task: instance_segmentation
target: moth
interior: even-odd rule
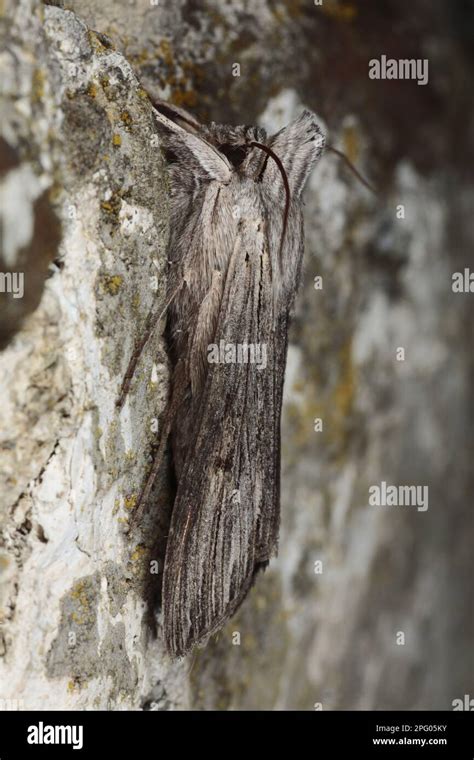
[[[171,444],[177,487],[167,544],[162,589],[164,642],[171,657],[183,656],[218,631],[240,606],[259,572],[277,551],[280,516],[280,423],[290,315],[300,279],[303,255],[302,193],[308,176],[323,151],[324,138],[313,114],[307,110],[270,138],[259,126],[202,125],[182,108],[155,101],[156,116],[163,129],[171,186],[171,229],[168,257],[170,261],[167,300],[167,327],[172,368],[172,388],[160,449],[139,503],[147,500],[168,436]],[[157,318],[151,321],[125,375],[120,404],[127,391],[136,362]],[[258,355],[266,362],[251,361]]]

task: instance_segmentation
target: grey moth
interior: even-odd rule
[[[183,656],[220,629],[244,600],[259,570],[264,568],[277,550],[280,515],[280,422],[290,314],[299,283],[303,254],[302,192],[309,174],[323,151],[324,139],[313,114],[307,110],[278,133],[270,137],[258,126],[202,125],[186,111],[163,102],[155,102],[156,116],[162,127],[171,183],[171,229],[168,258],[170,262],[167,301],[167,328],[172,369],[172,389],[159,452],[139,502],[147,501],[167,438],[171,443],[177,486],[167,544],[162,589],[164,640],[171,657]],[[124,386],[129,382],[134,367],[127,372]]]

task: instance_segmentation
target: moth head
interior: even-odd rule
[[[241,171],[248,167],[248,161],[246,161],[254,147],[252,144],[265,142],[267,138],[266,132],[263,128],[251,125],[237,126],[232,126],[211,122],[210,125],[202,127],[201,132],[202,137],[215,147],[221,154],[225,156],[235,170]]]
[[[267,133],[262,127],[251,125],[242,125],[234,126],[212,122],[208,125],[201,124],[190,114],[182,108],[163,101],[153,101],[159,121],[167,128],[168,138],[165,142],[165,146],[170,149],[173,155],[181,155],[181,151],[175,149],[181,145],[188,150],[189,158],[196,160],[205,171],[209,178],[223,180],[224,176],[229,179],[233,171],[257,178],[258,168],[264,159],[256,148],[267,143]]]
[[[236,173],[249,177],[265,185],[269,195],[275,195],[276,202],[284,193],[283,223],[280,246],[280,256],[282,252],[292,199],[299,198],[310,170],[322,151],[324,140],[313,114],[307,110],[286,127],[271,138],[267,138],[265,130],[256,126],[231,126],[212,122],[209,126],[202,125],[184,110],[161,101],[154,103],[159,121],[170,131],[171,139],[169,143],[177,156],[187,162],[197,180],[215,180],[227,185]]]
[[[182,146],[187,152],[189,159],[199,166],[204,177],[228,183],[234,171],[243,172],[256,166],[264,169],[256,172],[254,178],[267,184],[270,190],[275,183],[275,171],[280,175],[286,174],[292,197],[297,197],[301,192],[309,172],[321,154],[324,144],[324,139],[312,113],[307,110],[274,136],[268,137],[264,128],[251,125],[232,126],[212,122],[208,125],[203,125],[184,109],[163,101],[153,101],[158,120],[169,134],[167,146]]]

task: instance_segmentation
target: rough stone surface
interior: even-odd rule
[[[149,562],[157,561],[156,526],[126,534],[127,521],[149,465],[150,447],[157,443],[155,420],[162,411],[167,395],[167,364],[159,330],[150,343],[124,409],[119,416],[114,403],[128,359],[151,306],[160,301],[165,283],[167,223],[167,181],[149,101],[124,57],[71,12],[25,2],[1,22],[5,44],[1,59],[3,144],[15,158],[4,174],[11,188],[17,185],[17,215],[5,222],[11,226],[9,258],[11,269],[24,271],[27,288],[36,288],[20,320],[8,320],[10,294],[1,295],[9,326],[0,364],[2,390],[0,487],[2,518],[2,699],[23,700],[24,708],[139,708],[162,683],[171,705],[182,704],[185,682],[179,674],[184,666],[172,666],[163,658],[161,645],[150,629],[147,596]]]
[[[33,290],[20,304],[9,303],[0,368],[2,387],[1,493],[5,519],[1,608],[4,615],[2,697],[23,699],[26,706],[173,709],[451,709],[452,700],[472,691],[471,502],[472,484],[472,294],[452,293],[452,273],[469,266],[472,254],[472,109],[467,90],[472,73],[469,9],[437,1],[415,0],[408,11],[394,0],[364,2],[284,0],[277,2],[162,0],[154,2],[72,0],[53,4],[74,11],[23,2],[1,28],[9,47],[0,57],[6,124],[0,148],[2,174],[24,222],[9,232],[4,271],[18,259]],[[166,357],[158,334],[148,349],[128,404],[119,418],[113,406],[121,374],[152,302],[161,296],[165,278],[166,185],[149,106],[140,87],[192,110],[199,118],[261,124],[273,132],[305,106],[314,109],[331,138],[380,188],[373,198],[331,153],[322,158],[307,187],[305,276],[292,327],[283,416],[282,523],[279,553],[230,624],[187,662],[171,666],[162,653],[158,614],[149,616],[146,604],[155,587],[149,580],[149,559],[161,558],[171,497],[165,488],[139,535],[125,535],[121,528],[146,470],[151,441],[150,422],[163,409],[166,393]],[[399,58],[429,58],[430,83],[368,80],[368,60],[383,53]],[[381,483],[429,486],[429,509],[369,506],[369,486]],[[158,276],[158,294],[149,286],[152,273]],[[316,418],[323,419],[323,432],[314,431]],[[322,276],[323,289],[314,289],[314,278]],[[149,619],[159,625],[156,639]]]

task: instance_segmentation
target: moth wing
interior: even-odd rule
[[[247,256],[247,251],[255,251],[255,241],[240,237],[231,259],[223,294],[214,344],[253,344],[267,347],[266,366],[238,362],[210,364],[195,417],[194,438],[188,448],[189,453],[181,470],[168,540],[164,574],[164,633],[168,650],[176,656],[186,654],[196,644],[218,630],[242,602],[259,567],[267,562],[276,548],[279,523],[280,416],[286,347],[286,316],[282,316],[275,329],[271,299],[263,299],[260,294],[271,289],[271,271],[268,254],[262,248],[259,255]]]

